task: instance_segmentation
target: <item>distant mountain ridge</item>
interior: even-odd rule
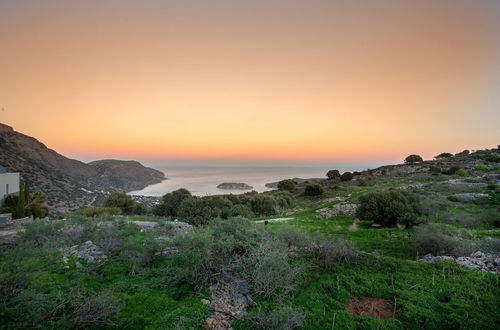
[[[125,191],[140,190],[151,184],[159,183],[165,179],[164,173],[154,169],[145,167],[137,161],[107,160],[98,160],[87,164],[80,161],[68,158],[47,147],[37,139],[15,131],[11,126],[0,123],[0,165],[10,172],[20,172],[23,178],[29,181],[33,190],[40,190],[47,194],[51,211],[58,213],[64,213],[93,203],[102,197],[106,192],[115,191]]]

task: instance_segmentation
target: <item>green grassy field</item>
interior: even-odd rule
[[[15,248],[5,249],[0,259],[0,316],[2,329],[37,328],[64,329],[68,328],[123,329],[201,329],[212,312],[201,300],[210,298],[207,282],[192,282],[191,269],[199,270],[199,258],[218,258],[218,251],[235,251],[234,246],[239,247],[237,232],[223,235],[215,229],[201,230],[191,243],[201,252],[209,245],[215,247],[207,250],[208,257],[194,253],[181,258],[156,256],[158,237],[165,236],[164,219],[115,216],[104,219],[86,219],[81,217],[59,222],[37,222],[27,225],[21,241]],[[321,264],[313,254],[299,254],[289,259],[293,266],[300,270],[291,290],[270,295],[254,295],[257,306],[249,308],[249,315],[271,315],[272,311],[290,307],[304,317],[302,327],[308,329],[500,329],[500,285],[497,275],[465,268],[450,262],[423,264],[416,261],[421,255],[415,247],[417,229],[387,228],[377,229],[368,221],[361,221],[352,216],[339,216],[328,219],[321,219],[316,211],[340,203],[356,202],[358,197],[370,191],[381,191],[416,182],[407,180],[375,181],[367,186],[350,185],[346,187],[327,189],[323,195],[315,197],[298,197],[294,209],[276,217],[291,217],[289,221],[255,225],[261,234],[273,237],[289,227],[322,240],[335,242],[344,237],[353,243],[360,257],[348,262],[338,261],[328,266]],[[487,188],[480,191],[491,195],[490,201],[481,204],[450,202],[445,196],[457,191],[442,191],[440,197],[426,199],[426,190],[416,190],[415,194],[424,196],[426,211],[419,221],[438,224],[457,231],[469,242],[499,240],[500,234],[496,226],[499,205],[498,190]],[[352,299],[366,297],[390,300],[395,306],[394,317],[384,320],[352,315],[346,308]],[[99,263],[87,263],[72,256],[66,265],[61,262],[61,248],[89,239],[107,249],[109,258]],[[159,231],[141,232],[129,221],[154,221],[160,224]],[[251,316],[233,323],[234,329],[254,329],[259,326]],[[276,316],[274,328],[287,328],[287,316]],[[327,198],[342,196],[346,201],[332,201]]]

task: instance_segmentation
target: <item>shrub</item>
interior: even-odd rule
[[[329,268],[333,266],[337,262],[351,262],[358,258],[359,254],[357,250],[351,242],[344,239],[340,239],[335,241],[326,241],[319,244],[315,247],[316,259],[323,265]]]
[[[293,192],[295,191],[296,187],[296,185],[294,181],[290,179],[285,179],[287,180],[283,180],[278,183],[278,190]]]
[[[318,196],[322,194],[323,194],[324,191],[322,186],[318,184],[310,184],[306,185],[304,193],[305,196]]]
[[[436,159],[449,158],[453,156],[453,154],[449,153],[442,153],[434,157]]]
[[[204,205],[201,199],[196,197],[188,197],[182,201],[178,208],[176,212],[181,219],[193,225],[204,225],[208,223],[211,219],[215,218],[219,215],[216,210]]]
[[[350,172],[344,172],[341,176],[341,178],[340,176],[341,181],[351,181],[354,177],[354,175]]]
[[[135,207],[135,203],[131,196],[127,195],[126,193],[118,192],[113,192],[107,196],[104,201],[104,206],[110,208],[117,208],[121,209],[124,214],[134,214]]]
[[[407,156],[404,161],[405,164],[413,164],[418,163],[423,161],[422,157],[418,155],[414,154]]]
[[[83,296],[77,291],[75,289],[69,298],[69,305],[73,311],[70,315],[70,321],[71,323],[80,327],[101,326],[106,325],[110,326],[115,324],[112,321],[114,315],[120,311],[121,306],[114,297],[114,294],[110,291],[103,291],[91,296]]]
[[[380,224],[386,227],[392,227],[397,224],[401,224],[410,227],[415,224],[418,216],[422,213],[421,209],[420,200],[414,195],[405,191],[387,191],[383,192],[374,192],[363,195],[359,198],[360,204],[357,210],[356,214],[359,219],[370,220]]]
[[[469,172],[466,170],[462,168],[458,169],[455,173],[457,175],[461,176],[465,176],[469,175]]]
[[[475,169],[477,171],[487,171],[489,170],[489,166],[485,164],[482,164],[480,165],[475,166],[474,170]]]
[[[465,150],[461,152],[460,152],[454,155],[457,156],[466,156],[470,154],[470,151],[469,150]]]
[[[337,170],[329,170],[326,175],[328,179],[332,180],[337,179],[339,179],[341,176],[339,171]]]
[[[310,246],[311,242],[311,237],[305,232],[301,230],[295,228],[289,227],[283,227],[278,233],[280,239],[290,248],[304,248]]]
[[[244,270],[244,276],[252,285],[253,290],[256,295],[267,296],[276,295],[280,293],[285,294],[293,290],[293,282],[300,271],[297,266],[292,266],[290,262],[288,252],[286,246],[281,242],[268,238],[263,241],[253,250],[245,261]]]
[[[452,175],[456,173],[457,171],[461,169],[461,167],[457,166],[451,166],[451,167],[442,171],[443,174]]]
[[[178,215],[178,210],[183,201],[188,198],[192,197],[191,193],[187,189],[182,188],[166,194],[162,198],[161,203],[156,206],[153,210],[153,214],[160,216],[175,217]]]
[[[299,310],[292,307],[286,306],[281,306],[267,313],[259,311],[255,312],[249,314],[246,318],[252,321],[253,325],[258,329],[263,329],[267,330],[271,329],[282,330],[291,330],[299,328],[303,326],[305,321],[305,315]]]
[[[440,168],[436,166],[430,166],[429,168],[429,172],[433,174],[440,174],[441,172],[441,168]]]
[[[118,215],[122,214],[122,210],[120,208],[116,207],[89,207],[82,209],[75,212],[75,214],[80,215],[82,215],[86,217],[100,217],[112,215]]]
[[[45,218],[48,214],[48,208],[46,204],[48,200],[47,196],[41,192],[38,191],[34,192],[30,192],[29,186],[27,182],[22,182],[19,193],[7,195],[0,208],[0,213],[12,213],[13,218],[16,219],[32,216],[35,218]]]
[[[416,228],[415,247],[419,255],[424,255],[429,253],[436,256],[443,255],[451,255],[455,252],[457,245],[456,240],[451,237],[440,232],[432,225],[424,225]]]

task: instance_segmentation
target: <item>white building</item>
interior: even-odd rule
[[[6,195],[19,192],[20,190],[20,174],[18,173],[7,173],[4,168],[0,166],[0,206],[5,196]]]

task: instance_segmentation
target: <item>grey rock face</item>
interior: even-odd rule
[[[448,256],[435,256],[428,254],[418,261],[422,263],[435,263],[447,260],[455,262],[460,265],[472,269],[480,270],[496,274],[500,274],[500,255],[496,254],[488,255],[480,251],[472,253],[469,257],[465,256],[455,258]]]
[[[469,202],[482,201],[486,201],[491,197],[487,194],[479,193],[459,193],[461,194],[456,194],[452,195],[453,199],[459,202]]]
[[[355,216],[356,212],[358,206],[355,204],[337,204],[329,208],[327,208],[319,210],[318,209],[320,218],[330,218],[334,216]]]
[[[182,222],[176,219],[174,221],[170,221],[166,222],[166,224],[171,226],[170,233],[173,235],[177,235],[184,234],[192,230],[193,230],[193,226],[185,222]]]
[[[242,318],[244,316],[247,305],[254,305],[255,303],[251,298],[249,294],[249,286],[247,282],[232,271],[224,271],[221,276],[218,282],[210,287],[211,297],[211,307],[214,312],[212,316],[206,320],[205,328],[210,329],[231,329],[231,324],[234,320]]]
[[[82,259],[89,263],[99,262],[107,258],[103,251],[91,241],[87,241],[82,244],[73,246],[68,248],[62,249],[63,257],[62,261],[65,263],[69,262],[69,257],[71,256]]]

